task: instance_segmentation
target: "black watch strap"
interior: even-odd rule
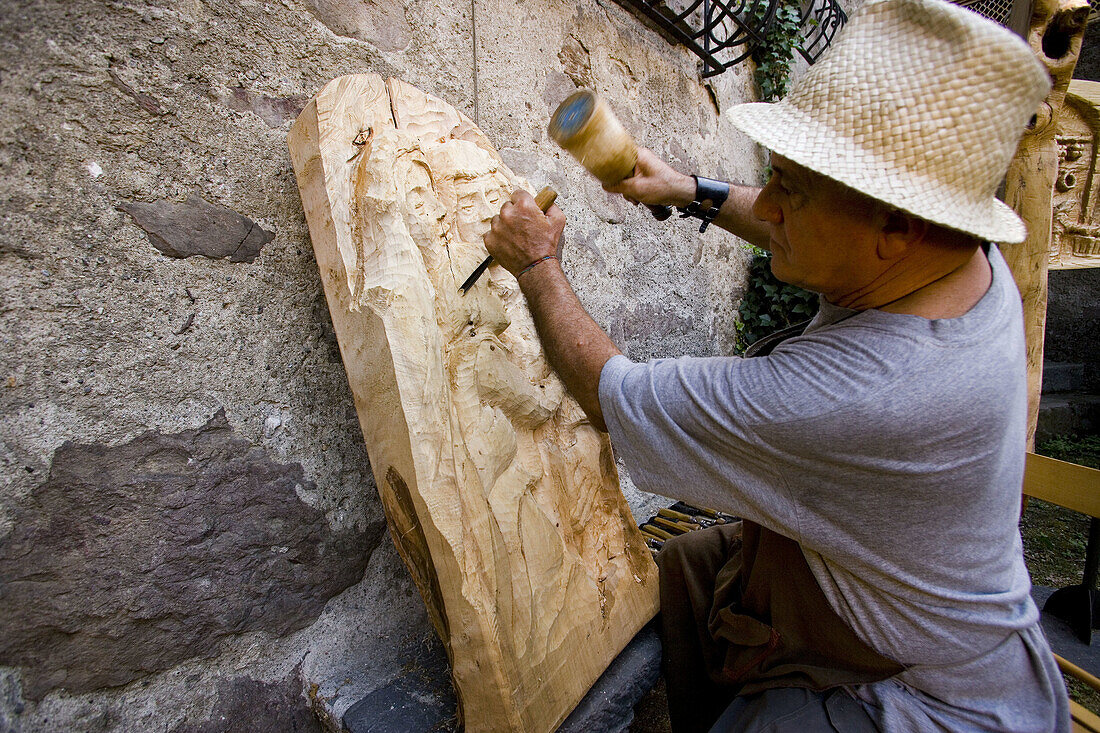
[[[693,175],[692,177],[696,182],[695,199],[686,207],[680,207],[681,218],[695,217],[702,220],[699,231],[704,232],[709,225],[718,215],[723,204],[729,195],[730,187],[728,183]],[[709,202],[709,206],[704,206],[704,202]]]

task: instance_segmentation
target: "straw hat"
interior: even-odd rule
[[[838,35],[826,55],[804,75],[785,99],[775,104],[753,103],[738,105],[729,111],[731,122],[761,144],[784,157],[921,218],[992,241],[1011,243],[1024,241],[1027,229],[1017,215],[995,196],[1025,127],[1051,88],[1048,74],[1026,43],[1011,32],[973,12],[941,0],[868,0]]]

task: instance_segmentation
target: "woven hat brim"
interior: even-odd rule
[[[945,187],[941,182],[906,171],[900,171],[888,162],[875,159],[868,151],[829,127],[804,115],[799,109],[780,103],[742,103],[730,109],[727,116],[735,126],[764,147],[811,170],[838,181],[864,194],[928,221],[994,242],[1019,243],[1024,241],[1027,233],[1025,224],[1009,206],[994,197],[978,201],[967,200],[964,196]]]

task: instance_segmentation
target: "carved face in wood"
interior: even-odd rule
[[[457,197],[456,228],[459,239],[464,242],[481,242],[482,238],[489,228],[491,220],[509,198],[507,194],[507,179],[497,170],[486,170],[467,177],[463,175],[456,176],[454,180],[455,192]]]

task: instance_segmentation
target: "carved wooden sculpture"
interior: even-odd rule
[[[1058,152],[1055,138],[1056,118],[1061,107],[1079,54],[1089,7],[1087,0],[1035,0],[1028,41],[1039,60],[1048,68],[1053,82],[1052,90],[1037,112],[1035,124],[1024,135],[1007,174],[1005,201],[1017,211],[1028,225],[1028,238],[1023,244],[1003,246],[1002,251],[1013,273],[1022,296],[1027,344],[1029,403],[1028,447],[1033,449],[1042,379],[1043,344],[1047,297],[1047,276],[1052,228],[1052,199],[1058,168]]]
[[[608,438],[593,429],[547,365],[517,281],[500,267],[492,267],[465,296],[457,287],[486,255],[481,235],[518,182],[480,130],[450,106],[402,82],[358,74],[333,80],[312,100],[291,129],[289,145],[328,302],[393,539],[414,578],[449,656],[466,730],[553,731],[627,642],[657,611],[656,569],[621,493]]]
[[[1059,165],[1055,186],[1053,210],[1053,229],[1049,265],[1050,269],[1074,269],[1100,266],[1100,177],[1097,170],[1097,160],[1100,147],[1100,82],[1074,79],[1070,84],[1056,126]]]

